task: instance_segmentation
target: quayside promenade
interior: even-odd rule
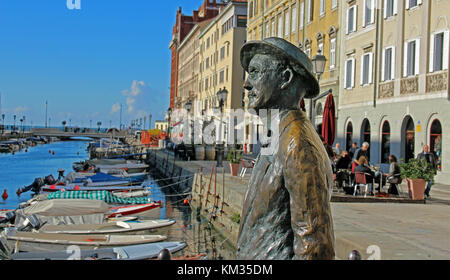
[[[369,198],[346,196],[341,194],[333,193],[331,205],[334,224],[336,259],[347,259],[351,250],[358,250],[364,259],[372,258],[385,260],[408,259],[412,260],[427,259],[450,259],[450,225],[448,221],[450,217],[450,185],[434,184],[431,193],[431,197],[425,201],[412,201],[406,198],[406,184],[401,184],[402,195],[400,199]],[[204,217],[213,214],[211,221],[217,231],[221,232],[232,244],[236,244],[239,227],[239,219],[245,194],[252,170],[248,170],[243,178],[231,176],[228,162],[224,161],[224,168],[217,168],[217,172],[210,172],[216,161],[184,161],[163,150],[151,150],[147,155],[147,161],[152,164],[159,172],[168,178],[175,178],[172,183],[180,182],[180,191],[192,189],[190,205],[199,210]]]

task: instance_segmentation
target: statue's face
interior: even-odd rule
[[[243,87],[248,91],[248,97],[249,101],[248,108],[253,109],[266,109],[270,108],[271,103],[270,101],[272,96],[276,97],[279,94],[281,81],[281,76],[280,71],[276,69],[278,64],[275,57],[269,55],[257,54],[251,60],[248,67],[248,76]]]

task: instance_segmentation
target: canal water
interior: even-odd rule
[[[51,174],[57,179],[57,170],[61,168],[65,169],[65,175],[73,170],[72,163],[90,158],[87,149],[89,142],[83,141],[64,141],[30,147],[27,151],[23,150],[13,154],[0,154],[0,191],[2,195],[5,189],[9,195],[6,200],[0,199],[0,209],[15,209],[20,202],[25,202],[31,198],[31,192],[22,194],[19,198],[16,194],[17,188],[32,184],[35,178],[44,177]],[[175,224],[158,232],[167,236],[167,241],[181,241],[186,242],[188,246],[182,251],[174,255],[176,256],[206,254],[209,259],[235,259],[235,250],[228,240],[224,239],[220,233],[214,229],[210,221],[213,215],[200,216],[197,211],[190,206],[186,196],[178,196],[168,187],[160,186],[158,181],[151,178],[144,183],[151,187],[152,197],[155,201],[162,200],[164,207],[151,212],[146,218],[176,219]]]

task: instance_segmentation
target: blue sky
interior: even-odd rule
[[[100,120],[106,128],[112,120],[112,126],[119,126],[119,104],[122,104],[122,122],[128,124],[134,119],[152,114],[152,120],[163,119],[169,104],[170,62],[170,51],[168,47],[171,37],[177,8],[181,6],[185,14],[190,14],[202,4],[203,0],[166,0],[162,1],[148,0],[81,0],[81,10],[69,10],[66,4],[67,0],[0,0],[0,92],[2,96],[2,113],[6,113],[6,123],[12,123],[14,113],[18,119],[25,115],[27,126],[32,120],[34,125],[43,125],[45,121],[45,101],[48,100],[48,115],[51,119],[51,126],[60,125],[63,120],[72,121],[72,125],[89,126],[89,119],[94,124]]]

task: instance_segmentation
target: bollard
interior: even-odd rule
[[[158,255],[157,260],[171,260],[172,256],[171,257],[171,252],[169,250],[165,248],[160,251]]]
[[[362,258],[361,259],[361,254],[356,250],[352,250],[349,255],[348,259],[351,260],[361,260]]]
[[[2,199],[5,200],[8,198],[7,190],[4,190],[4,192],[2,196]]]

